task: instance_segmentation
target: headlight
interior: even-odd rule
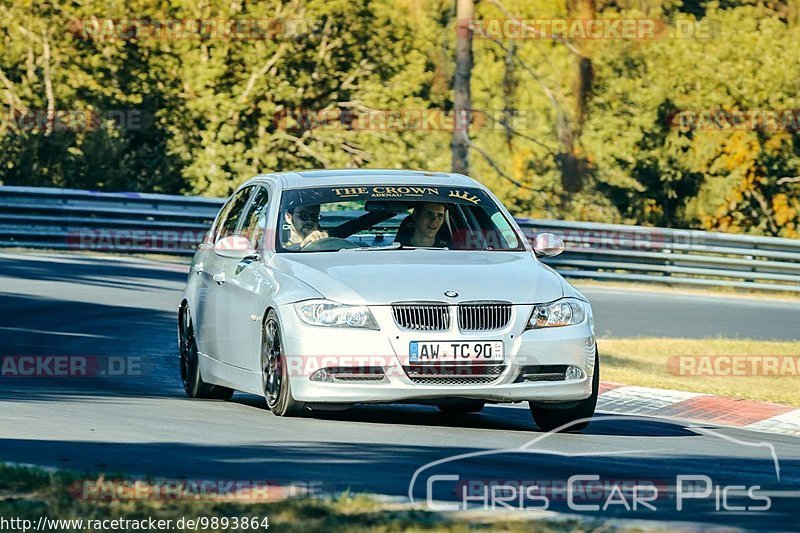
[[[353,306],[322,300],[315,300],[296,303],[295,308],[301,319],[309,325],[333,327],[347,327],[373,329],[379,330],[379,328],[367,306]]]
[[[554,302],[536,305],[529,321],[528,328],[539,328],[565,326],[582,323],[586,315],[586,303],[580,300],[573,298],[563,298]]]

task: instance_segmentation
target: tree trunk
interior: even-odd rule
[[[586,107],[593,83],[593,67],[591,59],[581,49],[581,55],[575,57],[575,62],[572,92],[575,98],[574,117],[574,126],[571,132],[561,131],[559,137],[561,144],[561,151],[560,158],[563,189],[568,193],[580,191],[584,186],[589,169],[586,160],[576,151],[575,142],[579,141],[586,116]],[[594,0],[570,0],[567,5],[570,18],[585,21],[596,18],[596,6]]]
[[[454,95],[453,99],[454,125],[451,147],[452,151],[452,172],[469,174],[469,132],[471,100],[470,82],[473,63],[471,21],[474,15],[474,0],[456,0],[456,33],[457,37],[456,48],[456,60],[454,80]]]
[[[593,80],[593,67],[592,62],[583,49],[581,51],[582,55],[575,58],[575,76],[573,82],[573,93],[576,99],[575,114],[576,132],[576,136],[580,134],[585,118],[586,106],[591,89]],[[572,12],[572,18],[577,18],[583,20],[590,20],[596,18],[596,6],[594,0],[572,0],[570,8]]]

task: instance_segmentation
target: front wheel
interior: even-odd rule
[[[269,408],[276,416],[296,416],[302,413],[305,407],[303,403],[295,401],[291,393],[291,387],[286,357],[283,346],[281,332],[277,314],[274,310],[270,310],[264,323],[261,352],[262,388]]]
[[[187,395],[192,398],[228,400],[233,396],[234,390],[226,387],[209,384],[203,381],[200,370],[199,359],[194,327],[188,306],[181,308],[179,319],[179,361],[182,384]]]
[[[592,383],[592,393],[588,398],[578,401],[576,405],[567,408],[543,407],[541,404],[534,406],[532,401],[528,403],[534,420],[537,426],[544,431],[551,431],[576,421],[584,419],[584,421],[570,425],[561,431],[573,432],[585,429],[589,424],[589,419],[594,415],[599,393],[599,378],[600,374],[599,357],[595,346],[595,365]]]

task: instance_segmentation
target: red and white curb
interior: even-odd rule
[[[625,385],[611,382],[602,382],[596,410],[609,413],[674,418],[700,423],[711,423],[751,430],[796,436],[800,436],[800,409],[790,406],[760,401],[744,400],[699,393]]]

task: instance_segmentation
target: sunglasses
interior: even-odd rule
[[[306,212],[300,212],[293,215],[296,218],[303,222],[314,221],[320,221],[321,217],[320,213]]]

